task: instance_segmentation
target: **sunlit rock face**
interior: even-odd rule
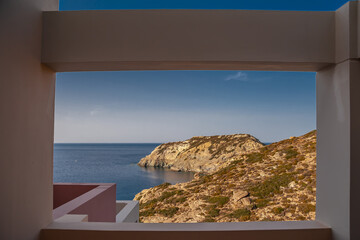
[[[258,139],[248,134],[236,134],[232,135],[208,136],[194,137],[185,141],[175,142],[163,144],[159,146],[149,155],[142,159],[138,164],[139,166],[148,167],[159,167],[168,168],[175,171],[189,171],[201,173],[212,173],[228,165],[240,156],[257,150],[264,146]]]
[[[221,143],[226,136],[217,137],[218,141],[210,141],[211,137],[197,137],[193,139],[208,139],[200,142],[192,148],[201,149],[197,153],[189,147],[191,139],[187,141],[165,145],[158,147],[150,156],[166,155],[165,150],[171,153],[177,149],[183,149],[184,153],[193,152],[194,156],[198,156],[200,151],[215,158],[208,157],[201,159],[207,167],[208,171],[193,163],[188,165],[186,161],[196,162],[196,159],[181,160],[181,166],[186,165],[186,168],[176,167],[185,170],[199,170],[192,181],[173,185],[166,183],[140,192],[134,198],[140,202],[140,221],[153,223],[166,222],[226,222],[249,221],[280,221],[315,220],[316,188],[316,130],[299,137],[294,137],[262,147],[257,147],[260,143],[254,138],[249,135],[239,135],[244,137],[242,144],[249,143],[249,150],[252,146],[254,150],[240,154],[230,152],[230,148],[237,152],[244,145],[231,143],[227,144]],[[212,146],[216,146],[223,145],[219,154],[208,149]],[[152,162],[162,166],[169,166],[165,164],[176,164],[176,158],[173,162],[164,164],[160,160]],[[220,163],[213,169],[208,163],[216,162]],[[235,135],[229,135],[228,139],[236,139]],[[227,158],[222,158],[222,153],[226,154]]]

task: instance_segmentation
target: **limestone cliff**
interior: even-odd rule
[[[139,166],[148,167],[159,167],[168,168],[175,171],[188,171],[208,173],[212,173],[226,166],[243,154],[249,153],[257,150],[264,146],[258,139],[248,134],[235,134],[233,135],[205,136],[201,137],[194,137],[185,141],[167,143],[159,146],[149,155],[143,158],[138,164]]]
[[[167,183],[140,192],[134,198],[140,202],[140,221],[145,222],[222,222],[245,221],[279,221],[302,220],[315,220],[316,184],[316,132],[313,131],[300,137],[295,137],[265,146],[250,153],[245,153],[241,155],[236,155],[236,159],[227,166],[209,174],[196,174],[195,179],[189,182],[172,185]]]

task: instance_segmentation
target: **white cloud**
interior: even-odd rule
[[[236,74],[230,75],[229,76],[225,78],[225,81],[237,80],[238,81],[247,81],[248,79],[248,78],[247,74],[241,71],[237,72]]]

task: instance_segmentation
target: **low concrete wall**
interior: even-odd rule
[[[288,222],[255,222],[223,223],[128,223],[94,223],[86,222],[66,223],[54,222],[46,228],[42,230],[41,240],[60,240],[64,239],[69,240],[75,239],[100,240],[106,239],[110,240],[114,239],[124,239],[141,240],[146,239],[169,240],[197,240],[201,239],[212,240],[231,240],[238,239],[255,240],[266,239],[289,240],[331,240],[331,229],[321,223],[314,221],[290,221]]]
[[[88,184],[84,184],[64,183],[54,183],[53,186],[53,209],[55,209],[64,204],[72,200],[89,191],[99,186],[99,185]]]
[[[57,222],[64,223],[81,222],[88,222],[88,216],[84,214],[67,214],[55,220]]]
[[[102,183],[104,184],[58,184],[57,186],[61,191],[63,193],[70,192],[72,196],[76,196],[75,192],[76,193],[83,191],[87,188],[90,190],[70,200],[58,207],[53,210],[53,219],[57,219],[67,214],[84,214],[88,215],[88,222],[115,222],[116,218],[116,184]],[[69,197],[61,197],[61,199],[68,199]],[[69,190],[65,190],[65,188],[69,188]],[[62,185],[60,189],[59,185]],[[61,202],[59,201],[54,201],[55,202]]]
[[[137,201],[116,201],[116,214],[117,212],[116,218],[116,222],[130,222],[135,223],[139,222],[139,202]]]

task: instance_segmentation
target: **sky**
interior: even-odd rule
[[[55,116],[55,142],[104,142],[108,143],[121,142],[127,143],[146,142],[154,142],[159,143],[184,140],[194,136],[250,133],[264,142],[271,142],[303,134],[316,128],[315,83],[315,73],[307,72],[269,72],[247,71],[123,71],[121,72],[92,72],[58,73],[56,83]]]
[[[107,9],[234,9],[279,10],[293,10],[316,11],[332,11],[337,9],[349,0],[60,0],[60,10],[84,10]]]
[[[250,133],[264,142],[272,142],[287,138],[301,135],[316,128],[315,73],[305,72],[268,72],[246,71],[125,71],[121,72],[94,72],[58,73],[56,84],[55,119],[55,143],[62,143],[144,143],[148,142],[159,143],[184,140],[193,136]],[[245,0],[209,0],[203,1],[187,0],[60,0],[60,10],[131,9],[240,9],[327,11],[336,10],[348,0]]]

